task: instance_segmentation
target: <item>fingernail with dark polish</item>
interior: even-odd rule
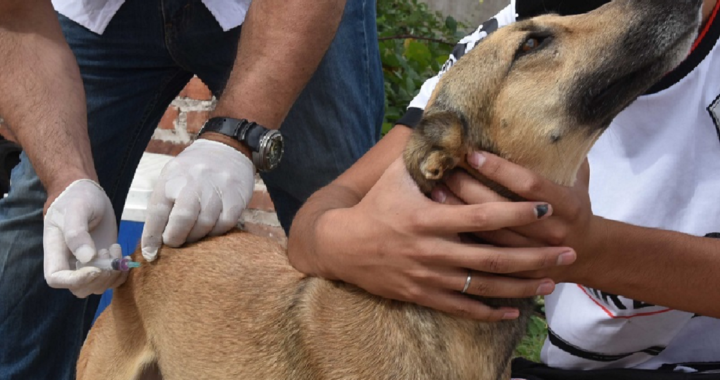
[[[542,204],[535,207],[537,218],[540,219],[544,216],[549,212],[549,205],[547,204]]]

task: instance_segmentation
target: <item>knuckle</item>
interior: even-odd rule
[[[566,233],[565,228],[559,227],[551,230],[547,233],[546,238],[547,243],[553,246],[558,246],[563,244],[566,238]]]
[[[500,172],[501,168],[500,162],[495,160],[489,159],[482,165],[482,167],[481,168],[483,172],[487,174],[488,176],[493,177],[497,175]]]
[[[202,216],[197,219],[195,226],[198,229],[205,230],[209,230],[217,224],[218,220],[212,217]]]
[[[189,212],[182,211],[178,211],[173,215],[171,215],[171,224],[177,226],[186,226],[194,224],[196,220]]]
[[[401,300],[407,301],[415,303],[421,303],[417,301],[422,300],[423,296],[422,288],[417,285],[412,284],[403,288],[401,292],[400,291]]]
[[[444,256],[444,252],[440,247],[440,242],[433,242],[435,243],[420,245],[415,247],[408,255],[415,257],[417,261],[425,264],[432,263],[436,262]]]
[[[472,282],[470,287],[473,294],[481,296],[491,296],[495,295],[496,288],[491,282],[482,280],[478,278],[476,281]]]
[[[45,276],[44,277],[46,282],[50,288],[58,288],[58,285],[53,277],[49,274],[45,274]]]
[[[530,269],[536,271],[548,268],[554,268],[557,264],[557,259],[558,255],[550,251],[546,251],[538,260],[538,264],[536,268]]]
[[[212,225],[212,229],[210,233],[212,235],[220,235],[224,234],[232,229],[236,225],[232,222],[224,221],[223,220],[219,220],[213,227]]]
[[[433,278],[432,274],[428,271],[424,270],[415,270],[408,273],[408,276],[416,281],[416,282],[421,283],[426,283],[432,279]]]
[[[83,234],[83,230],[78,228],[69,228],[71,229],[66,230],[64,235],[65,235],[66,240],[72,241],[76,240],[82,236]]]
[[[502,316],[501,313],[493,310],[487,310],[483,312],[482,311],[480,319],[483,321],[488,322],[498,322],[502,320]]]
[[[456,303],[451,306],[448,311],[452,314],[464,318],[469,318],[473,317],[473,313],[472,311],[466,303]]]
[[[176,159],[172,160],[170,160],[165,166],[161,172],[163,174],[169,175],[171,173],[177,171],[184,166]]]
[[[571,199],[573,200],[569,201],[566,207],[566,212],[570,221],[572,222],[576,222],[580,218],[582,211],[582,207],[580,203],[580,202],[575,199]]]
[[[415,210],[410,213],[408,220],[411,230],[415,230],[424,228],[428,223],[428,218],[427,214],[421,210]]]
[[[523,291],[525,293],[520,296],[527,297],[533,297],[537,295],[537,292],[539,284],[538,284],[534,281],[532,281],[525,285]]]
[[[521,195],[538,194],[543,188],[543,181],[539,177],[535,176],[531,176],[531,177],[524,181],[520,188]]]
[[[489,215],[480,207],[477,207],[469,212],[468,218],[474,227],[482,229],[489,225],[490,221]]]
[[[484,272],[493,273],[506,273],[508,270],[508,262],[501,256],[497,254],[488,254],[483,260],[481,264]]]
[[[165,236],[163,240],[165,245],[175,248],[179,248],[181,246],[185,243],[185,239],[181,237],[174,235],[167,235],[169,236]]]

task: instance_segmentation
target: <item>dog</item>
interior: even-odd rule
[[[160,259],[132,271],[126,283],[116,290],[111,304],[92,328],[78,360],[77,372],[79,380],[150,379],[282,379],[305,380],[346,379],[462,379],[485,380],[509,379],[512,353],[523,335],[533,300],[486,299],[492,305],[521,307],[519,320],[485,323],[459,318],[431,309],[374,296],[350,284],[303,276],[289,265],[284,249],[270,240],[240,231],[177,249],[163,247]],[[484,40],[443,75],[420,122],[403,153],[406,167],[422,191],[427,192],[452,169],[462,165],[468,152],[478,149],[492,152],[531,169],[560,184],[571,185],[590,148],[619,112],[686,57],[700,24],[700,0],[616,0],[584,15],[569,16],[545,15],[503,27]],[[478,178],[503,195],[518,199],[506,189],[483,178]],[[137,251],[132,258],[143,260]]]

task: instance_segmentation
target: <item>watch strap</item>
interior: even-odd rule
[[[236,140],[246,143],[251,150],[255,152],[259,151],[259,147],[257,142],[264,130],[264,128],[255,122],[251,122],[245,119],[237,119],[217,117],[208,120],[200,131],[198,135],[199,136],[206,132],[213,132],[218,133],[235,138]],[[248,132],[252,131],[252,135]]]
[[[259,151],[262,137],[268,130],[256,123],[250,123],[244,131],[243,141],[254,151]]]

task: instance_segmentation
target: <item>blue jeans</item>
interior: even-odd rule
[[[60,15],[62,29],[79,63],[87,97],[89,131],[98,176],[114,207],[116,216],[120,217],[135,168],[165,109],[194,74],[201,78],[217,96],[221,93],[234,61],[241,27],[224,33],[200,0],[127,0],[102,35],[97,35]],[[287,142],[285,157],[277,170],[263,176],[283,226],[287,230],[295,213],[309,195],[335,178],[370,148],[378,140],[383,108],[383,84],[376,33],[374,0],[350,0],[347,5],[337,36],[317,71],[289,114],[281,129]],[[73,379],[76,359],[97,307],[99,296],[78,300],[68,291],[48,288],[43,277],[42,210],[46,194],[25,154],[12,173],[12,188],[8,197],[0,201],[0,379]]]

